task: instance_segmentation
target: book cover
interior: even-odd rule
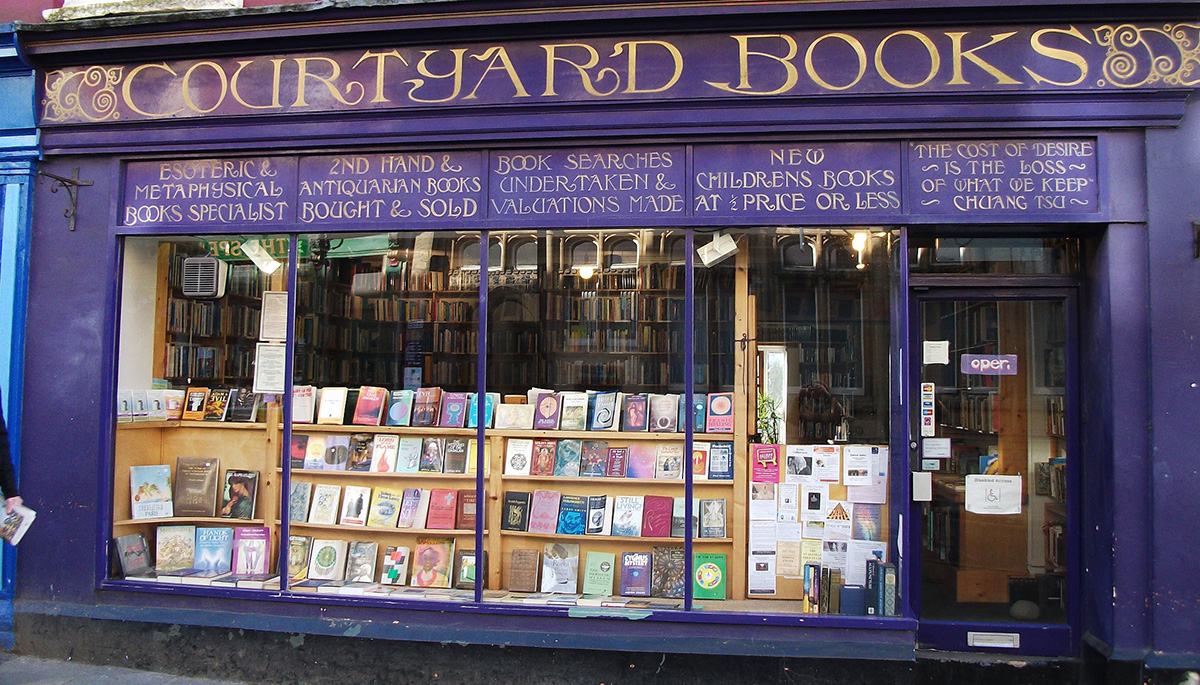
[[[196,527],[192,525],[166,525],[156,527],[156,572],[160,574],[194,567],[195,541],[195,535]]]
[[[686,526],[686,502],[684,497],[672,497],[673,502],[672,511],[670,536],[676,538],[681,538],[685,536]]]
[[[431,530],[451,530],[455,528],[457,501],[457,490],[442,488],[431,488],[425,528]]]
[[[473,489],[461,489],[457,491],[457,501],[456,510],[455,529],[462,530],[474,530],[477,522],[477,492]]]
[[[616,562],[616,555],[612,553],[588,551],[586,558],[582,591],[584,595],[613,595],[614,585]]]
[[[454,540],[449,538],[417,537],[414,553],[415,565],[412,571],[411,586],[421,588],[449,588],[454,556]]]
[[[294,385],[293,390],[292,417],[294,423],[302,423],[313,424],[315,419],[317,390],[315,386],[309,385]]]
[[[304,470],[325,470],[326,443],[327,435],[310,435],[307,440],[303,466]]]
[[[319,483],[313,487],[312,502],[308,518],[309,524],[332,525],[336,523],[341,494],[341,486],[333,484]]]
[[[709,452],[709,463],[708,480],[733,480],[733,442],[711,442]]]
[[[372,445],[370,471],[376,473],[387,473],[396,471],[400,437],[392,434],[376,434]]]
[[[588,501],[586,496],[565,494],[560,497],[557,533],[561,535],[585,535]]]
[[[692,460],[692,475],[694,481],[701,480],[708,480],[710,443],[705,442],[693,441]]]
[[[587,496],[587,521],[585,535],[607,535],[611,524],[611,519],[613,499],[607,495],[601,494]]]
[[[422,387],[415,391],[411,420],[411,425],[421,427],[437,426],[442,393],[441,387]]]
[[[351,437],[347,435],[326,435],[325,440],[325,450],[323,470],[336,471],[345,471],[349,462]]]
[[[467,470],[468,457],[473,457],[476,455],[468,455],[468,438],[451,436],[445,439],[444,446],[444,473],[465,474]]]
[[[258,470],[226,469],[225,476],[220,517],[231,518],[250,520],[255,518],[256,500],[258,488],[259,474]]]
[[[624,405],[622,415],[622,431],[646,431],[649,425],[648,418],[648,396],[642,393],[624,395]]]
[[[397,523],[397,528],[414,528],[419,506],[421,499],[421,490],[417,488],[406,488],[403,492],[400,509],[398,516]],[[415,527],[423,527],[423,521],[421,526]]]
[[[626,476],[628,461],[629,449],[625,447],[610,447],[608,451],[608,456],[605,477],[625,478]]]
[[[289,487],[289,521],[296,523],[307,523],[312,491],[312,482],[292,480]]]
[[[655,546],[652,552],[652,576],[651,597],[658,597],[679,599],[684,597],[686,578],[684,548],[675,546]]]
[[[303,469],[305,457],[307,450],[309,439],[308,435],[293,432],[291,436],[291,441],[289,454],[290,468],[293,470]]]
[[[648,429],[653,432],[667,432],[672,433],[677,432],[679,427],[680,399],[677,394],[650,394],[648,400],[648,425]]]
[[[651,561],[651,554],[647,552],[622,552],[621,582],[620,595],[630,597],[651,597],[651,578],[652,574]]]
[[[693,555],[693,597],[697,599],[713,599],[722,600],[726,599],[726,568],[727,560],[725,554],[711,553],[698,553]]]
[[[291,582],[307,580],[312,538],[308,536],[290,535],[288,549],[288,577]]]
[[[543,551],[543,558],[541,592],[545,593],[568,594],[575,594],[578,590],[579,544],[554,542],[545,544]]]
[[[169,389],[162,391],[165,408],[165,420],[177,420],[181,419],[185,407],[187,394],[185,390]]]
[[[270,559],[270,529],[264,526],[243,526],[235,529],[233,536],[232,567],[233,572],[240,575],[251,574],[264,574],[269,573]]]
[[[360,388],[348,388],[346,394],[346,399],[343,406],[343,413],[341,425],[353,425],[354,414],[357,406],[357,402],[360,392]]]
[[[408,546],[387,546],[383,556],[380,578],[380,584],[402,586],[407,584],[408,572],[410,563],[411,551]]]
[[[665,538],[670,537],[673,506],[673,498],[669,496],[651,495],[644,495],[643,500],[642,527],[640,535],[644,537],[654,537]]]
[[[444,471],[444,444],[442,438],[430,437],[425,437],[422,442],[422,449],[420,459],[419,472],[441,473]]]
[[[431,498],[431,490],[422,488],[419,492],[420,498],[418,502],[414,523],[414,528],[419,528],[423,529],[427,526],[428,510]]]
[[[346,583],[369,583],[374,581],[378,550],[378,543],[373,541],[365,541],[358,540],[350,542],[348,550],[345,578]]]
[[[501,526],[502,530],[524,532],[528,530],[529,524],[531,493],[525,492],[505,491],[504,498],[502,520]]]
[[[513,549],[510,558],[510,564],[508,570],[508,582],[507,589],[514,592],[537,592],[539,587],[540,553],[538,549]]]
[[[683,478],[684,453],[684,445],[680,443],[661,443],[656,447],[655,462],[655,472],[654,476],[656,479],[679,480]]]
[[[352,423],[356,425],[380,426],[385,414],[385,409],[388,396],[388,390],[382,387],[370,386],[361,386],[355,406]]]
[[[311,544],[310,561],[307,577],[311,580],[343,581],[345,577],[345,569],[348,552],[348,542],[344,540],[336,540],[314,539]]]
[[[372,433],[355,433],[350,436],[349,453],[346,470],[356,472],[370,472],[374,438]]]
[[[532,463],[529,474],[536,476],[554,476],[554,468],[557,456],[557,440],[550,438],[537,438],[532,441]]]
[[[609,445],[606,441],[583,440],[582,446],[579,475],[589,477],[604,477],[607,471]]]
[[[371,488],[360,486],[346,485],[343,492],[341,512],[339,525],[364,526],[369,512],[369,504],[371,496]]]
[[[414,391],[409,389],[391,391],[386,412],[386,426],[409,426],[410,422],[414,400]]]
[[[561,493],[557,491],[543,490],[535,490],[532,494],[530,510],[530,518],[528,531],[532,533],[551,534],[556,533]]]
[[[182,420],[203,420],[205,416],[205,412],[209,391],[207,387],[189,387],[186,392],[184,410],[181,416]]]
[[[320,390],[317,413],[317,424],[342,425],[344,418],[348,393],[348,387],[327,387]]]
[[[479,444],[476,438],[471,438],[468,440],[467,453],[467,474],[476,474],[478,466],[478,448]],[[485,477],[490,475],[491,457],[491,441],[486,439],[483,442],[483,465]]]
[[[504,403],[496,407],[495,428],[503,430],[531,430],[534,424],[535,410],[534,404],[514,404]]]
[[[170,482],[170,465],[165,465],[130,466],[131,519],[168,518],[174,516]]]
[[[261,394],[252,392],[249,388],[237,388],[231,395],[228,405],[227,420],[235,422],[254,422],[258,417],[258,412],[262,399]]]
[[[554,476],[561,477],[578,477],[580,473],[580,460],[582,445],[582,441],[578,439],[563,439],[558,441],[554,471]]]
[[[467,394],[463,392],[443,392],[438,425],[444,427],[460,428],[465,426],[467,409]]]
[[[494,423],[495,413],[495,408],[500,402],[500,398],[499,393],[485,393],[484,410],[484,428],[492,428]],[[478,428],[478,399],[476,393],[469,393],[467,404],[467,421],[466,426],[469,428]]]
[[[558,426],[560,430],[584,431],[587,425],[588,396],[585,392],[562,392],[560,396],[560,413]]]
[[[149,553],[144,533],[133,533],[126,535],[120,536],[115,539],[115,549],[122,571],[122,577],[128,578],[134,576],[146,576],[153,573],[153,569],[150,564]]]
[[[632,496],[618,495],[615,497],[612,530],[612,535],[616,537],[640,537],[642,529],[643,507],[643,496]]]
[[[693,409],[692,416],[694,433],[702,433],[706,432],[707,418],[707,395],[702,393],[695,393],[693,396]]]
[[[396,528],[404,495],[404,489],[396,487],[375,487],[373,493],[368,517],[366,523],[367,527],[384,528]]]
[[[454,585],[455,589],[473,590],[475,586],[477,577],[482,577],[486,588],[487,552],[483,552],[482,557],[478,556],[475,550],[456,550],[454,566]]]
[[[592,404],[589,428],[593,430],[616,430],[617,407],[616,402],[618,394],[614,391],[605,391],[595,393]]]
[[[631,478],[654,479],[657,468],[657,452],[656,447],[653,443],[635,442],[628,447],[629,455],[627,463],[627,477]]]
[[[855,540],[876,541],[882,541],[883,521],[882,505],[857,503],[853,505],[852,516],[852,527],[851,538]]]
[[[217,505],[219,460],[215,458],[205,457],[191,457],[181,456],[177,458],[175,485],[173,489],[175,517],[215,517]]]
[[[133,421],[132,399],[130,390],[117,389],[117,407],[116,414],[118,423],[130,422]]]
[[[726,500],[722,498],[706,499],[700,499],[700,523],[699,538],[726,538]]]
[[[232,557],[234,546],[234,529],[226,527],[209,528],[204,526],[196,529],[195,549],[193,567],[203,571],[219,573],[229,573],[232,568]]]
[[[733,412],[734,406],[733,393],[710,393],[706,396],[708,402],[705,433],[733,433]]]
[[[505,475],[530,475],[534,443],[533,439],[513,438],[508,438],[506,444]]]
[[[395,473],[418,473],[422,454],[422,439],[418,437],[402,437],[399,441],[396,460]]]
[[[558,394],[553,392],[544,392],[539,394],[534,405],[536,409],[533,424],[533,430],[555,430],[559,429],[560,411],[560,398]]]

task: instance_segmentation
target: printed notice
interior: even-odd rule
[[[1020,476],[976,475],[966,475],[965,507],[968,512],[987,515],[1007,515],[1020,513],[1022,502],[1022,480]]]
[[[950,358],[950,348],[949,341],[923,341],[923,363],[926,365],[942,365],[949,364]]]
[[[253,383],[253,393],[281,394],[285,392],[286,366],[286,344],[264,343],[256,343],[256,353]]]
[[[260,320],[260,340],[266,342],[282,342],[286,340],[287,334],[288,310],[288,293],[284,291],[267,291],[263,293]]]

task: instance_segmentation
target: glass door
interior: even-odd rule
[[[1073,451],[1074,378],[1071,373],[1074,300],[1069,291],[1011,291],[980,296],[967,291],[918,291],[912,300],[915,361],[914,422],[910,443],[914,483],[912,549],[921,559],[913,593],[921,623],[919,640],[923,648],[1061,655],[1071,651],[1077,565],[1073,475],[1078,467]]]

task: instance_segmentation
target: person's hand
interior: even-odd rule
[[[14,507],[23,504],[23,498],[19,496],[15,496],[6,499],[5,503],[6,513],[11,514]]]

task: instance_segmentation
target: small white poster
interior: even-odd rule
[[[781,523],[798,523],[799,517],[800,483],[779,483],[777,487],[778,498],[777,521]]]
[[[846,568],[848,545],[848,541],[830,540],[826,540],[822,542],[821,555],[821,560],[822,568],[836,569],[842,573],[844,578],[846,572]]]
[[[774,554],[776,550],[777,536],[775,523],[767,521],[751,521],[749,527],[749,550],[751,554]]]
[[[869,485],[857,486],[847,486],[847,498],[849,502],[862,503],[887,504],[887,487],[890,449],[886,447],[874,447],[872,454],[872,476]]]
[[[1008,515],[1021,513],[1022,500],[1022,476],[976,475],[966,475],[965,508],[970,513],[989,515]]]
[[[779,541],[776,557],[777,564],[776,571],[778,575],[786,577],[799,577],[802,571],[801,558],[801,543],[798,541]]]
[[[824,521],[827,509],[827,503],[829,499],[829,484],[802,484],[801,505],[801,521]]]
[[[280,394],[285,392],[286,366],[286,345],[277,343],[256,343],[253,385],[253,393]]]
[[[288,293],[284,291],[263,291],[260,319],[260,341],[281,342],[286,341],[288,317]]]
[[[949,341],[923,341],[923,363],[926,365],[944,365],[949,364],[950,358],[950,345]]]
[[[878,453],[878,448],[864,445],[845,445],[842,450],[842,458],[843,484],[847,486],[869,486],[872,482],[873,469],[875,457]]]
[[[750,487],[749,516],[751,520],[767,520],[773,523],[777,517],[776,494],[778,483],[764,483],[752,482]]]
[[[785,445],[785,471],[784,478],[785,482],[811,482],[813,478],[812,470],[813,466],[813,452],[810,445]]]
[[[951,442],[950,438],[931,438],[927,437],[922,440],[922,457],[932,459],[942,459],[951,457]]]
[[[750,554],[748,558],[748,568],[747,591],[748,595],[753,596],[772,595],[776,594],[775,554]]]
[[[830,483],[839,483],[841,476],[841,447],[834,445],[817,445],[813,448],[813,478],[819,482]]]
[[[865,573],[867,560],[873,557],[878,559],[881,563],[886,562],[887,548],[887,543],[870,541],[850,540],[847,545],[846,570],[846,580],[849,585],[865,585],[866,577]]]

